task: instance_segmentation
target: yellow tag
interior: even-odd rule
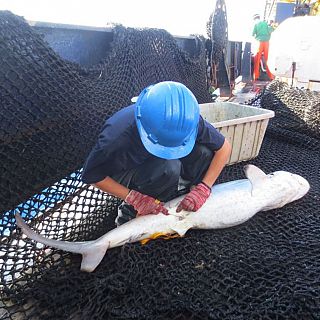
[[[143,245],[150,241],[151,240],[157,239],[158,238],[162,238],[166,240],[174,238],[180,237],[179,234],[167,234],[159,232],[160,233],[156,233],[152,235],[148,238],[146,239],[140,240],[140,243]]]
[[[158,204],[160,203],[160,200],[156,199],[155,198],[155,203]]]

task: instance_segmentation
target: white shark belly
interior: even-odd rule
[[[243,223],[249,219],[259,211],[262,209],[265,204],[265,199],[261,199],[261,197],[252,196],[251,192],[252,188],[249,180],[246,179],[218,185],[212,189],[212,194],[203,207],[199,209],[199,211],[185,218],[193,220],[193,228],[206,229],[214,229],[231,227]]]
[[[212,192],[205,205],[196,212],[189,213],[185,212],[182,220],[175,221],[175,225],[171,225],[171,228],[183,236],[188,229],[218,229],[231,227],[242,223],[248,220],[264,207],[268,200],[262,196],[252,196],[252,189],[250,181],[246,179],[242,179],[217,185],[212,188]],[[172,201],[169,205],[171,212],[175,209],[182,197]]]

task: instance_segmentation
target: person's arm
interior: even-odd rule
[[[268,26],[268,31],[270,36],[271,34],[274,30],[274,27],[270,26]]]
[[[195,211],[199,210],[206,201],[210,195],[212,186],[216,181],[227,162],[230,156],[231,152],[231,146],[229,142],[225,139],[223,144],[221,148],[216,151],[214,155],[207,171],[204,177],[201,182],[192,189],[184,198],[179,204],[175,212],[179,212],[183,210],[190,211]]]
[[[133,206],[136,211],[137,209],[138,215],[157,214],[161,212],[166,215],[168,214],[168,211],[163,205],[160,201],[152,197],[141,193],[135,190],[130,190],[126,187],[120,184],[114,180],[110,177],[106,177],[105,179],[94,184],[98,188],[103,191],[111,194],[122,199],[127,203]]]
[[[110,177],[106,177],[105,179],[94,184],[96,187],[103,191],[111,194],[123,200],[126,198],[130,191],[129,189],[122,185],[117,182],[111,178]]]
[[[227,162],[230,156],[231,152],[231,146],[227,139],[225,139],[224,143],[220,149],[216,151],[209,167],[202,181],[207,185],[211,188],[215,182],[216,181]]]
[[[252,35],[255,39],[256,37],[257,31],[256,24],[253,29]]]

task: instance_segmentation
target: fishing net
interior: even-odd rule
[[[216,4],[216,8],[213,15],[211,17],[211,34],[209,34],[210,38],[212,42],[212,61],[217,64],[220,62],[225,53],[228,42],[228,29],[226,9],[225,0],[217,0]]]
[[[100,64],[86,69],[61,59],[24,20],[7,12],[1,12],[0,17],[0,137],[1,141],[0,236],[0,276],[1,292],[0,319],[259,319],[316,319],[320,317],[320,233],[319,184],[320,144],[319,139],[320,103],[319,94],[291,88],[274,81],[251,103],[274,110],[276,115],[269,125],[259,156],[251,162],[266,172],[285,170],[299,174],[307,178],[311,186],[310,192],[302,199],[283,208],[258,214],[242,225],[225,230],[190,230],[184,238],[152,241],[143,246],[137,243],[109,250],[101,263],[93,273],[80,272],[80,256],[44,246],[26,238],[15,225],[14,213],[19,212],[31,227],[47,237],[60,240],[78,241],[95,239],[115,227],[114,222],[119,200],[80,182],[81,166],[94,143],[105,119],[124,106],[147,85],[163,80],[175,80],[186,84],[195,94],[200,103],[211,100],[206,90],[205,57],[202,41],[199,41],[199,56],[191,58],[177,46],[173,37],[163,30],[138,30],[115,27],[111,50]],[[225,168],[218,182],[244,178],[242,163]]]
[[[215,88],[219,87],[222,92],[223,90],[223,96],[228,96],[230,92],[226,94],[224,87],[229,87],[226,91],[230,91],[230,86],[229,79],[230,77],[228,68],[226,65],[226,59],[228,40],[228,27],[225,0],[217,0],[216,3],[215,11],[211,14],[207,23],[207,34],[210,40],[207,42],[208,60],[208,71],[207,69],[209,86],[213,86]]]

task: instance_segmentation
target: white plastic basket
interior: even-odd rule
[[[210,123],[222,133],[228,140],[232,146],[232,151],[229,159],[228,164],[233,164],[243,161],[247,161],[256,157],[259,153],[268,123],[270,118],[274,117],[274,112],[270,110],[238,104],[230,102],[216,102],[212,103],[200,104],[200,112],[204,119]]]

